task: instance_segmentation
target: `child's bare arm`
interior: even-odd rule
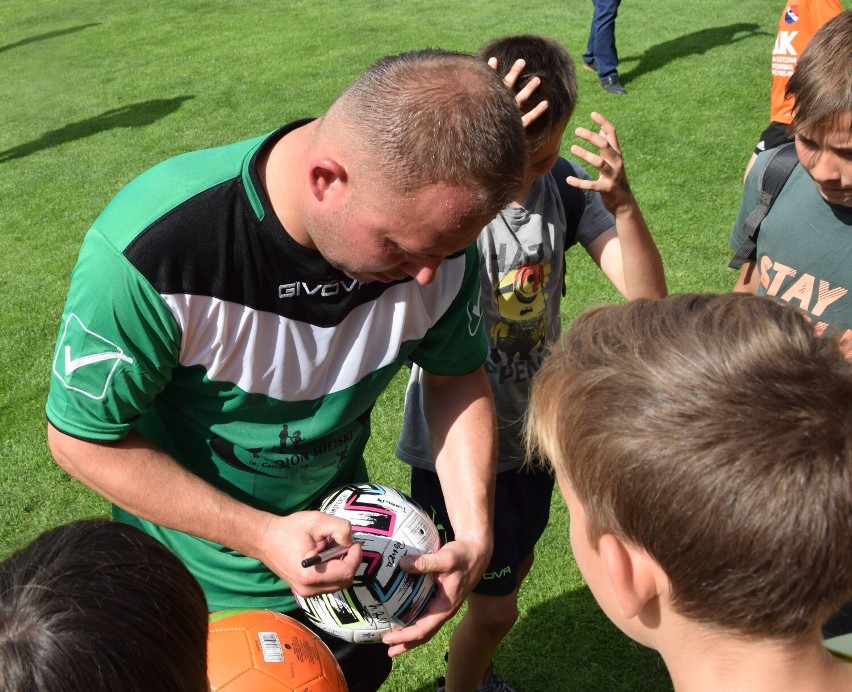
[[[641,297],[659,298],[667,295],[667,290],[662,260],[634,195],[629,186],[615,127],[600,113],[592,113],[591,117],[601,128],[599,133],[583,128],[577,128],[574,133],[598,150],[597,154],[575,144],[570,148],[573,154],[598,170],[598,180],[585,180],[569,176],[566,181],[575,187],[598,192],[605,206],[615,216],[615,225],[592,242],[586,250],[620,292],[629,300]]]

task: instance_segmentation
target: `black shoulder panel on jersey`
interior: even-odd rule
[[[260,221],[252,208],[242,184],[241,178],[237,177],[210,188],[178,205],[139,234],[125,249],[125,256],[161,294],[185,294],[209,296],[320,326],[335,326],[356,306],[373,300],[391,285],[374,282],[362,285],[330,266],[319,253],[300,246],[290,237],[272,214]]]

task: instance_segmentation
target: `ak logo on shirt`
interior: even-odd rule
[[[67,390],[73,391],[95,400],[100,400],[104,398],[114,374],[121,363],[133,364],[133,359],[125,354],[122,348],[108,339],[87,328],[76,314],[70,313],[66,320],[53,362],[53,373]]]

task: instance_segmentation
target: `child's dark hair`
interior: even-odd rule
[[[530,148],[534,148],[544,140],[556,126],[560,125],[572,115],[577,101],[577,85],[574,65],[571,56],[561,44],[554,39],[536,35],[527,34],[508,36],[490,41],[479,49],[478,56],[484,60],[496,57],[498,73],[504,77],[519,58],[525,59],[525,67],[514,87],[516,93],[533,77],[538,77],[542,82],[523,106],[523,111],[527,112],[545,99],[549,104],[547,110],[527,127],[526,132]]]
[[[182,562],[157,540],[130,525],[98,519],[78,521],[49,530],[0,564],[0,689],[9,692],[49,691],[54,692],[149,692],[156,689],[177,692],[207,692],[206,663],[208,616],[203,590]]]

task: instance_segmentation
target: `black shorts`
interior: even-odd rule
[[[518,585],[518,564],[531,554],[548,523],[554,480],[548,471],[537,468],[522,467],[497,474],[496,481],[495,507],[494,546],[492,557],[482,579],[473,590],[477,594],[500,596],[510,594]],[[437,474],[432,471],[412,467],[411,480],[411,496],[432,517],[442,534],[442,542],[453,540],[453,533]]]
[[[300,608],[284,614],[304,624],[321,638],[334,655],[344,675],[350,692],[376,692],[391,672],[392,660],[388,655],[388,646],[380,643],[355,644],[336,637],[315,626]]]
[[[778,147],[793,140],[787,136],[787,124],[775,121],[772,121],[768,127],[763,132],[760,137],[759,142],[754,151],[755,154]]]

